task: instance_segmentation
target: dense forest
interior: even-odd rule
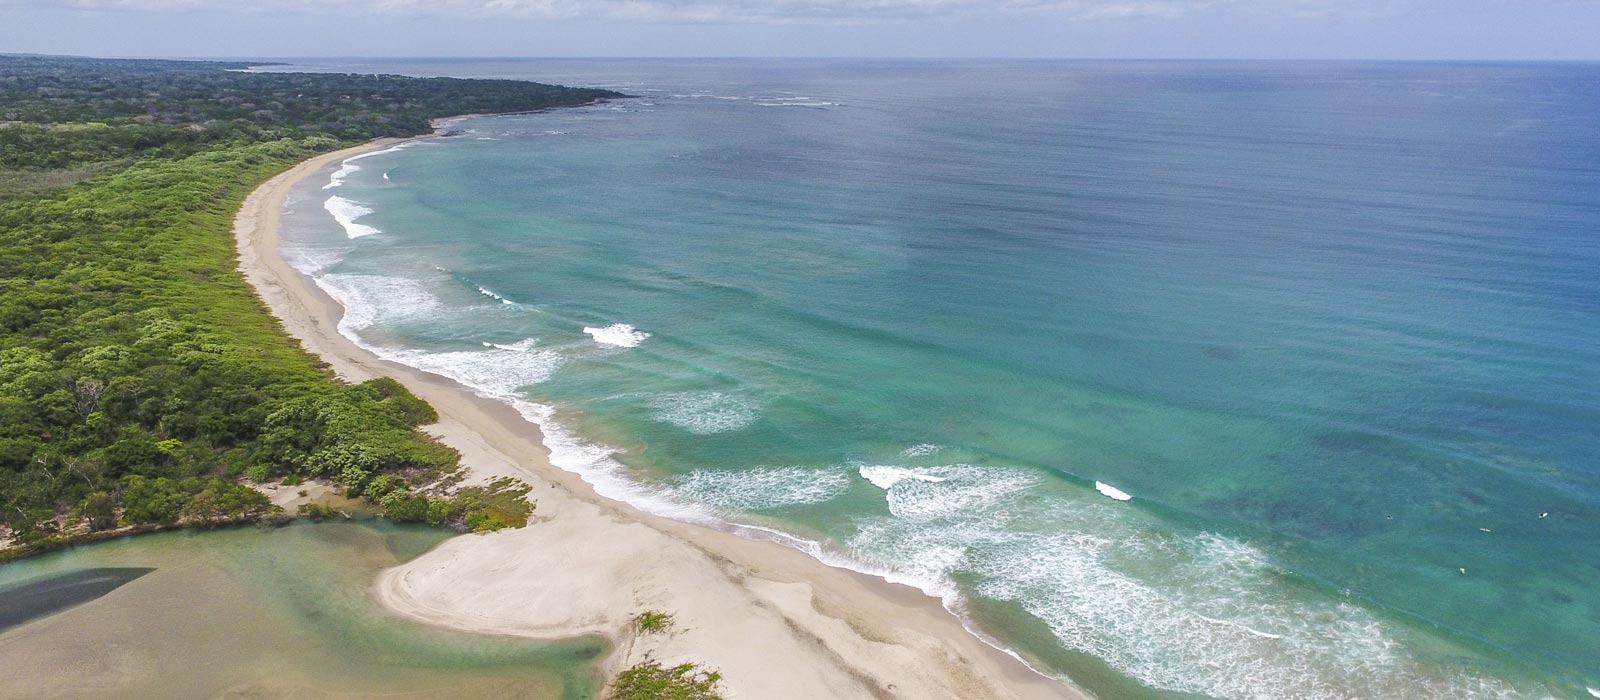
[[[269,516],[274,508],[250,483],[318,478],[334,482],[394,519],[486,530],[526,521],[526,487],[508,481],[477,488],[450,488],[460,455],[415,428],[437,420],[433,410],[392,379],[346,385],[284,333],[236,269],[231,220],[249,190],[301,159],[373,137],[426,134],[430,119],[462,113],[532,111],[622,96],[616,93],[504,80],[421,79],[396,76],[251,73],[234,63],[0,56],[0,546],[0,559],[118,528],[231,522]]]

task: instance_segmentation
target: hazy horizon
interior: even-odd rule
[[[1028,58],[1051,59],[1300,59],[1585,61],[1600,59],[1600,44],[1591,37],[1600,23],[1600,3],[1593,0],[1534,0],[1518,3],[1495,0],[1077,0],[802,0],[442,0],[425,4],[414,0],[262,0],[244,8],[219,0],[0,0],[0,52],[134,57],[363,58],[422,57],[455,58]]]

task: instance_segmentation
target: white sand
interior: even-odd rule
[[[356,346],[335,330],[341,308],[278,255],[278,230],[285,197],[295,183],[351,155],[392,145],[396,139],[382,139],[357,148],[315,157],[270,180],[249,196],[234,222],[242,270],[288,332],[350,382],[382,375],[395,377],[436,408],[442,420],[428,430],[461,452],[475,480],[509,474],[531,484],[538,511],[528,527],[493,534],[457,536],[405,565],[386,571],[375,584],[375,597],[397,614],[462,630],[553,638],[595,633],[613,639],[617,650],[605,663],[614,672],[650,655],[665,662],[696,661],[723,672],[728,698],[772,700],[842,698],[1087,698],[1081,691],[1041,676],[965,631],[958,619],[920,591],[825,565],[799,551],[774,543],[749,540],[721,531],[652,516],[599,496],[575,475],[550,466],[537,429],[502,404],[479,398],[448,380],[384,361]],[[670,611],[677,619],[670,633],[634,638],[629,617],[643,610]]]

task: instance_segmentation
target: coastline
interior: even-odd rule
[[[531,484],[537,509],[527,528],[453,538],[425,555],[382,574],[372,590],[381,604],[403,617],[467,631],[546,638],[601,635],[616,645],[604,668],[613,672],[649,656],[667,663],[695,661],[722,672],[729,698],[1088,698],[1084,692],[1035,673],[1022,662],[973,635],[935,599],[918,590],[823,563],[798,550],[777,543],[743,538],[728,532],[650,515],[603,497],[577,475],[550,465],[537,428],[503,403],[478,397],[450,380],[380,359],[337,332],[342,308],[278,255],[280,219],[287,194],[297,183],[342,160],[412,139],[380,139],[304,161],[259,186],[245,201],[233,223],[242,272],[286,330],[349,382],[390,375],[435,407],[442,420],[427,430],[461,452],[474,480],[510,475]],[[635,638],[628,619],[643,610],[663,610],[677,616],[670,633]],[[466,117],[434,120],[436,130]]]

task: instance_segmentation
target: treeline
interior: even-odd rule
[[[230,65],[0,57],[0,106],[30,123],[0,127],[0,131],[35,135],[11,140],[0,168],[125,159],[75,185],[0,200],[0,539],[28,549],[119,526],[207,523],[263,516],[275,510],[262,494],[240,482],[327,478],[397,519],[488,530],[526,522],[526,486],[507,481],[476,488],[441,488],[457,477],[459,455],[415,428],[438,419],[433,409],[391,379],[346,385],[284,333],[236,269],[231,220],[249,190],[300,159],[351,143],[351,131],[324,130],[325,122],[288,122],[286,128],[239,129],[226,139],[184,136],[205,131],[165,120],[207,118],[241,107],[191,105],[212,88],[216,97],[278,95],[287,101],[278,115],[335,115],[339,124],[365,124],[356,137],[425,133],[430,118],[479,109],[522,109],[589,102],[598,92],[505,81],[483,81],[483,94],[470,93],[471,81],[440,81],[364,76],[276,76],[221,72]],[[355,85],[366,85],[365,96],[327,111],[323,100]],[[312,97],[304,104],[282,94],[284,84]],[[90,117],[113,122],[104,127],[61,123]],[[142,106],[136,117],[112,117],[134,104]],[[396,85],[406,88],[391,95],[375,88]],[[518,98],[511,85],[531,86]]]
[[[431,118],[460,114],[528,111],[581,104],[624,95],[609,90],[569,88],[524,81],[408,77],[404,76],[241,72],[249,63],[126,60],[0,55],[0,129],[0,168],[53,168],[164,150],[187,152],[220,141],[266,141],[322,133],[345,141],[426,133]]]

